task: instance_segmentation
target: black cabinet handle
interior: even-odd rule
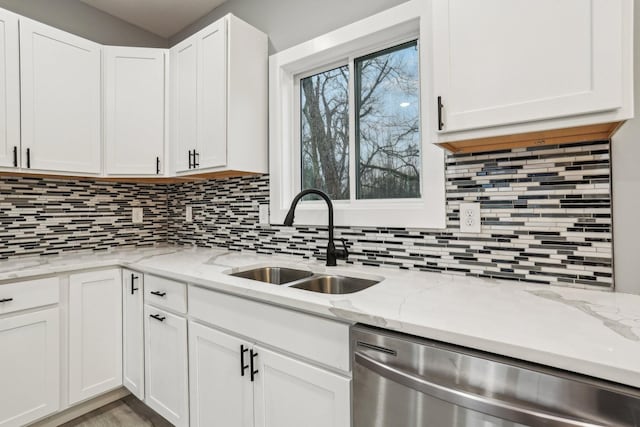
[[[192,165],[192,151],[190,150],[188,152],[188,156],[189,168],[190,170],[193,166]]]
[[[200,166],[199,161],[199,157],[200,155],[194,148],[193,153],[193,166],[194,168],[198,168]]]
[[[254,382],[255,376],[259,371],[257,370],[259,369],[254,369],[254,361],[255,359],[258,355],[259,354],[252,349],[250,351],[250,360],[251,368],[250,366],[251,372],[251,382]]]
[[[166,292],[153,291],[149,292],[153,295],[159,296],[160,297],[164,297],[166,296]]]
[[[13,298],[3,298],[5,299],[0,299],[0,303],[3,303],[13,301]]]
[[[14,167],[18,167],[18,148],[19,147],[15,146],[13,148],[13,165]]]
[[[438,129],[439,131],[443,130],[444,125],[442,115],[443,104],[442,103],[442,97],[438,95],[437,99],[438,117]]]
[[[158,157],[156,157],[156,174],[159,175],[160,173],[160,158]]]
[[[134,285],[135,279],[136,281],[139,277],[136,275],[132,273],[131,276],[131,294],[133,295],[135,291],[139,290],[139,288],[136,288]]]
[[[27,148],[26,151],[26,166],[27,168],[31,168],[30,157],[30,148]]]
[[[241,376],[244,376],[245,374],[245,369],[249,368],[249,365],[245,365],[244,358],[244,354],[249,351],[249,349],[244,347],[244,345],[241,345],[240,347],[241,355],[240,353],[241,364],[240,362],[241,368]]]
[[[150,317],[155,319],[161,322],[163,322],[166,318],[166,317],[155,314],[151,314]]]

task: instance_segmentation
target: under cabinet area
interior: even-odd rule
[[[633,117],[632,34],[632,2],[628,0],[575,0],[559,2],[554,0],[528,0],[515,2],[507,0],[433,0],[433,67],[434,89],[433,99],[436,143],[454,151],[468,152],[524,146],[608,139],[624,120]]]
[[[72,274],[69,278],[69,402],[73,404],[98,395],[122,385],[122,289],[120,268],[100,271]]]
[[[221,172],[242,172],[267,173],[267,36],[233,15],[227,15],[170,49],[171,77],[171,142],[176,174],[195,174]]]
[[[104,48],[104,110],[105,175],[114,176],[162,176],[165,172],[165,156],[166,62],[167,50],[163,49],[124,47],[109,46]]]

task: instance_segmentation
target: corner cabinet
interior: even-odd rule
[[[130,270],[122,269],[122,294],[123,352],[122,356],[123,362],[123,386],[139,399],[144,401],[144,323],[143,319],[144,313],[143,293],[144,289],[144,274]]]
[[[104,110],[105,174],[111,176],[162,176],[165,171],[165,111],[166,101],[165,96],[166,62],[167,50],[161,49],[108,46],[104,48]]]
[[[234,16],[228,15],[170,49],[171,77],[171,140],[175,171],[177,175],[234,172],[267,173],[267,36]]]
[[[0,9],[0,131],[0,168],[19,168],[20,132],[20,88],[19,65],[19,43],[18,16],[10,12]]]
[[[433,68],[434,88],[433,107],[438,110],[434,117],[436,125],[436,142],[454,151],[478,151],[483,144],[486,148],[499,149],[501,144],[540,145],[550,143],[575,142],[587,139],[605,139],[625,120],[633,116],[632,85],[632,5],[630,0],[525,0],[516,2],[508,0],[433,0]],[[522,134],[509,138],[504,136]]]
[[[30,171],[97,175],[101,173],[102,122],[101,113],[101,45],[29,19],[20,18],[20,60],[21,74],[22,168]]]

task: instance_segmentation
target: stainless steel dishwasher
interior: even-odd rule
[[[640,426],[640,391],[626,387],[532,364],[380,329],[357,325],[352,330],[354,394],[354,427],[433,427],[596,426]]]

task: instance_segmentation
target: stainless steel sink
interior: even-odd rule
[[[233,273],[230,275],[245,278],[262,282],[280,285],[296,281],[305,278],[310,277],[314,274],[309,271],[277,267],[263,267],[250,270]]]
[[[357,292],[379,283],[380,281],[334,275],[324,275],[320,276],[316,276],[291,286],[293,288],[328,294],[347,294]]]

